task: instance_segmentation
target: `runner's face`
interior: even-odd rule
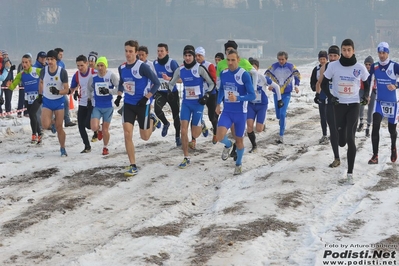
[[[365,66],[368,71],[370,71],[371,67],[371,63],[365,63]]]
[[[136,59],[137,53],[136,48],[131,46],[125,46],[125,55],[127,63],[130,64],[134,63]]]
[[[280,65],[283,66],[287,61],[288,60],[284,57],[286,56],[281,55],[283,56],[278,56],[277,58]]]
[[[187,64],[191,64],[194,60],[194,58],[192,54],[188,53],[187,52],[184,56],[184,60]]]
[[[337,54],[331,54],[327,55],[329,56],[329,61],[331,62],[335,61],[339,59],[339,55]]]
[[[57,66],[57,62],[55,58],[53,57],[47,57],[47,62],[49,66],[49,67],[53,68],[53,67]]]
[[[346,58],[350,58],[354,55],[355,51],[352,46],[348,45],[350,46],[343,46],[341,47],[342,55]]]
[[[145,62],[147,60],[148,54],[146,52],[142,51],[138,51],[138,56],[141,61]]]
[[[222,59],[220,57],[216,57],[215,60],[216,66]]]
[[[199,54],[196,54],[195,57],[197,62],[201,64],[204,60],[205,60],[203,55]]]
[[[96,63],[93,59],[93,61],[89,61],[89,67],[95,69],[96,69]]]
[[[30,60],[26,58],[22,58],[22,66],[24,70],[28,70],[31,66],[31,62]]]
[[[59,52],[58,55],[58,59],[61,60],[62,60],[63,56],[63,52]]]
[[[233,53],[228,55],[227,56],[227,61],[229,70],[232,71],[236,70],[238,68],[239,58],[237,54]]]
[[[97,69],[100,75],[103,76],[105,75],[107,69],[106,66],[102,63],[98,63],[97,65]]]
[[[378,56],[380,61],[382,62],[388,59],[389,55],[388,53],[384,52],[378,52]]]
[[[158,59],[162,59],[168,54],[168,50],[167,52],[165,47],[158,47],[157,49],[157,53]]]
[[[321,65],[325,65],[327,62],[327,58],[323,57],[321,57],[319,58],[319,62]]]
[[[81,73],[85,74],[87,71],[88,67],[88,63],[86,61],[86,63],[82,61],[77,61],[79,62],[76,62],[77,67],[80,73]]]

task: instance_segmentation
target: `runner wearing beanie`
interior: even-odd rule
[[[360,103],[364,105],[368,103],[369,97],[369,84],[368,80],[369,74],[367,70],[363,64],[358,63],[355,54],[354,42],[350,39],[345,39],[341,45],[342,55],[340,59],[334,62],[330,63],[328,67],[320,78],[324,78],[332,80],[331,93],[332,95],[331,100],[334,105],[334,110],[336,123],[336,127],[338,132],[338,142],[339,146],[343,147],[347,144],[347,162],[348,166],[346,179],[339,181],[349,184],[353,184],[353,171],[356,154],[356,147],[355,136],[359,112],[359,107]],[[360,85],[361,81],[364,85],[364,97],[359,101],[359,95]]]
[[[397,152],[396,145],[397,133],[396,129],[399,116],[398,99],[398,89],[396,80],[399,76],[399,64],[390,60],[389,55],[390,52],[388,43],[382,42],[377,46],[378,56],[378,62],[374,63],[370,70],[370,76],[374,75],[376,83],[377,89],[376,101],[373,116],[373,125],[371,137],[372,143],[373,155],[368,164],[378,164],[379,132],[382,119],[386,117],[388,121],[388,130],[390,134],[391,142],[391,162],[395,162],[397,159]]]
[[[327,114],[326,99],[327,97],[325,93],[321,91],[320,94],[316,94],[314,101],[318,105],[319,111],[320,121],[322,132],[322,136],[320,140],[319,139],[319,144],[326,144],[330,141],[329,140],[327,136]],[[325,65],[328,61],[328,57],[327,52],[323,50],[318,53],[318,57],[319,65],[316,66],[312,71],[310,82],[311,89],[316,92],[316,84],[318,79],[320,75],[320,68]]]
[[[327,96],[326,103],[326,116],[327,124],[329,128],[330,136],[330,143],[333,151],[334,157],[333,162],[328,167],[334,168],[340,166],[340,161],[338,139],[338,133],[336,129],[334,110],[334,106],[331,100],[332,96],[330,91],[331,81],[324,79],[318,78],[316,85],[316,95],[315,100],[317,97],[317,93],[323,93]],[[329,61],[325,65],[320,68],[319,75],[320,77],[323,76],[325,69],[327,69],[329,62],[333,62],[339,59],[340,55],[340,50],[338,46],[333,45],[328,48],[328,57]]]

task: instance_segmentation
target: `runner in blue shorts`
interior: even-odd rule
[[[67,153],[65,149],[65,145],[66,135],[63,129],[64,111],[64,95],[69,94],[68,77],[67,71],[63,68],[57,66],[57,59],[58,53],[51,49],[47,54],[47,61],[48,65],[44,67],[40,73],[39,92],[39,98],[43,97],[43,103],[41,119],[43,129],[49,129],[52,123],[53,113],[55,117],[55,127],[57,132],[57,136],[60,144],[60,148],[61,156],[67,156]]]
[[[220,75],[220,85],[217,102],[216,111],[217,114],[221,114],[219,119],[217,133],[217,140],[225,145],[222,155],[222,160],[228,160],[230,150],[232,146],[232,142],[228,139],[226,134],[229,128],[234,124],[235,130],[235,138],[237,150],[237,157],[234,175],[238,175],[242,173],[242,159],[244,152],[244,142],[243,142],[247,117],[247,109],[248,101],[254,101],[256,98],[250,75],[243,69],[238,66],[239,56],[236,50],[232,49],[227,54],[228,69],[223,70]],[[223,102],[223,112],[221,112],[221,106],[219,105]]]
[[[92,112],[90,126],[95,133],[97,131],[97,136],[99,140],[103,139],[103,145],[102,155],[108,155],[109,151],[108,146],[110,137],[109,128],[112,119],[113,109],[113,95],[118,93],[119,78],[115,74],[108,70],[108,62],[106,57],[99,57],[96,62],[98,72],[94,74],[90,77],[88,82],[89,98],[91,98],[94,94],[95,105]],[[101,117],[103,120],[102,127],[101,129],[100,122]]]
[[[190,120],[192,120],[191,131],[193,138],[197,138],[202,132],[202,124],[201,124],[204,106],[209,98],[210,92],[215,88],[215,83],[206,68],[195,61],[195,48],[191,45],[186,45],[183,50],[184,64],[175,70],[172,80],[169,83],[169,89],[172,90],[179,79],[181,79],[184,86],[182,100],[182,105],[180,113],[181,129],[181,136],[184,158],[182,162],[179,166],[179,168],[186,168],[190,163],[190,159],[188,149],[188,131]],[[209,84],[208,91],[205,91],[204,86],[204,80]]]

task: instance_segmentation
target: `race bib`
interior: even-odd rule
[[[189,100],[199,99],[200,89],[200,87],[198,86],[195,86],[191,87],[185,87],[185,98]]]
[[[230,94],[234,94],[237,98],[240,96],[238,91],[237,91],[236,87],[232,86],[225,85],[224,88],[224,101],[226,102],[230,102],[228,98],[228,97]],[[234,103],[239,103],[239,101],[234,101],[236,102],[231,102]]]
[[[345,82],[342,82],[338,83],[338,89],[339,97],[346,98],[352,97],[354,94],[354,88],[353,83]]]
[[[135,82],[133,81],[126,81],[128,82],[124,82],[123,84],[125,92],[130,95],[134,95],[135,93]]]
[[[37,91],[34,91],[30,92],[26,92],[25,95],[25,100],[29,103],[27,104],[32,104],[38,96],[38,92]]]
[[[169,87],[168,81],[164,80],[163,78],[159,78],[160,84],[159,90],[162,91],[166,91],[170,88]]]
[[[109,89],[109,84],[106,82],[97,82],[96,84],[95,82],[95,87],[96,95],[99,96],[108,96],[109,94],[110,93],[105,94],[105,95],[101,93],[100,92],[100,88],[103,89]]]
[[[383,116],[384,117],[390,118],[394,118],[395,104],[394,102],[387,102],[381,101],[380,103],[381,105]]]

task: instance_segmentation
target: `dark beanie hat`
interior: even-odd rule
[[[372,57],[370,56],[366,57],[366,59],[364,60],[364,64],[368,63],[373,64],[374,64],[374,61]]]
[[[320,52],[319,50],[318,57],[319,58],[323,57],[327,59],[328,59],[328,56],[327,51],[321,50]]]
[[[334,45],[330,46],[328,50],[328,54],[335,54],[340,55],[340,49],[337,45]]]
[[[55,51],[55,50],[51,50],[47,52],[47,57],[49,57],[47,58],[52,57],[57,60],[58,58],[58,52]]]
[[[195,50],[194,46],[190,45],[187,45],[184,47],[183,54],[184,55],[188,53],[191,54],[195,57]]]
[[[224,60],[224,54],[220,52],[218,52],[215,56],[215,58],[221,58],[219,59]]]
[[[238,46],[236,42],[232,40],[228,40],[224,45],[226,51],[227,49],[227,48],[231,47],[235,49],[236,51],[238,47]]]

